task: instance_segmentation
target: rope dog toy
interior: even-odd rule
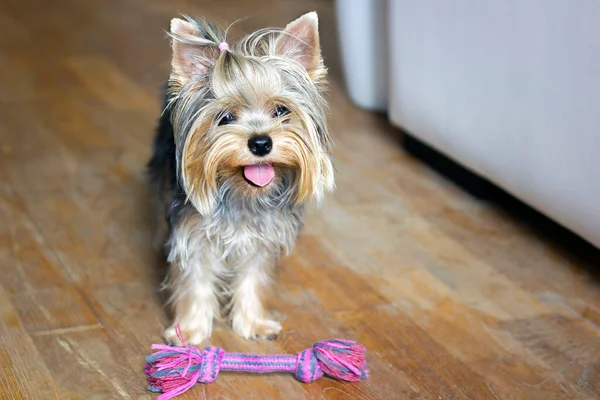
[[[306,383],[315,381],[325,375],[341,380],[353,382],[369,377],[365,356],[366,352],[364,347],[350,340],[334,339],[315,343],[313,347],[302,351],[296,355],[265,355],[234,353],[228,353],[218,347],[208,346],[202,351],[186,343],[178,325],[175,330],[183,346],[179,347],[155,343],[151,348],[158,351],[147,357],[145,370],[149,383],[148,390],[162,393],[157,400],[168,400],[185,392],[197,383],[214,383],[220,371],[228,371],[257,373],[292,372],[299,381]]]

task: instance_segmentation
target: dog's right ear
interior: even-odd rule
[[[276,50],[278,55],[284,56],[292,59],[304,67],[312,79],[318,79],[326,74],[326,70],[324,66],[321,57],[320,43],[318,27],[318,17],[316,12],[309,12],[288,24],[276,42]]]
[[[172,38],[172,76],[183,84],[187,82],[193,75],[204,75],[208,73],[214,64],[218,56],[218,50],[212,42],[201,36],[197,27],[192,22],[183,20],[178,18],[171,19],[170,30],[170,35]]]

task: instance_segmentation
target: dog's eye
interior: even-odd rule
[[[284,106],[280,105],[276,107],[273,113],[273,117],[275,118],[279,118],[289,114],[290,112],[288,108]]]
[[[232,113],[228,113],[224,115],[223,115],[219,121],[218,124],[219,126],[226,125],[234,121],[235,119]]]

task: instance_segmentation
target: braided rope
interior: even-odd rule
[[[196,382],[207,384],[215,381],[220,371],[259,373],[292,372],[299,381],[309,383],[325,375],[345,381],[356,381],[367,378],[369,373],[366,364],[364,347],[348,340],[335,339],[316,343],[313,347],[302,351],[296,355],[287,355],[283,354],[267,355],[236,353],[228,353],[219,347],[207,346],[202,351],[185,343],[178,325],[176,332],[184,346],[178,347],[159,344],[152,345],[152,349],[159,351],[147,357],[145,371],[148,376],[149,385],[148,390],[162,393],[157,400],[167,400],[182,394],[194,386]]]

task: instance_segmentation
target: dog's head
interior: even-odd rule
[[[173,55],[169,91],[171,97],[172,119],[178,151],[178,172],[189,199],[202,214],[212,212],[217,197],[225,192],[252,198],[280,197],[299,205],[313,198],[318,200],[334,187],[334,176],[331,158],[331,140],[326,123],[326,106],[323,96],[326,70],[321,59],[317,15],[313,11],[290,23],[284,30],[265,29],[255,32],[234,45],[225,41],[225,34],[216,24],[202,20],[172,19],[171,24]]]

